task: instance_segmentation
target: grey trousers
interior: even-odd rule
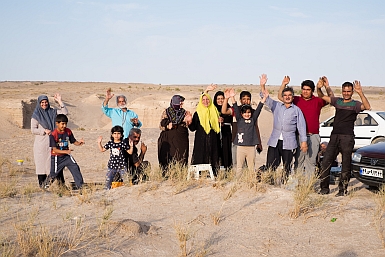
[[[320,138],[319,134],[313,134],[307,136],[308,151],[305,153],[300,150],[300,147],[298,147],[296,153],[295,158],[297,159],[298,167],[296,168],[299,172],[305,170],[306,174],[308,172],[314,173],[316,168],[317,156],[319,151],[320,143]]]

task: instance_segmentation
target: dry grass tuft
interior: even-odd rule
[[[314,192],[315,183],[317,182],[318,178],[314,173],[310,174],[305,174],[301,172],[296,172],[292,177],[292,182],[296,181],[298,185],[294,185],[294,207],[289,213],[292,218],[298,218],[301,214],[305,214],[309,212],[315,208],[323,204],[325,200],[325,198],[319,195],[312,195]]]
[[[191,239],[192,235],[192,234],[189,227],[183,226],[183,225],[179,223],[175,223],[174,226],[174,227],[179,244],[179,245],[181,252],[180,256],[184,256],[182,257],[188,256],[190,250],[187,249],[187,241]]]
[[[382,243],[383,248],[385,248],[385,197],[385,186],[381,186],[383,187],[380,187],[378,192],[374,195],[374,199],[376,204],[376,207],[374,215],[375,226],[376,226],[378,236]]]

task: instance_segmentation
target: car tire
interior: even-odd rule
[[[375,139],[374,139],[371,144],[375,144],[381,142],[385,142],[385,137],[380,137]]]

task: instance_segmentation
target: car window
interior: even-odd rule
[[[333,127],[334,119],[334,117],[329,120],[325,122],[324,121],[323,127]]]
[[[377,112],[377,113],[381,118],[385,120],[385,112]]]
[[[378,124],[375,120],[370,114],[365,113],[361,113],[357,115],[357,118],[355,122],[355,126],[377,126]]]

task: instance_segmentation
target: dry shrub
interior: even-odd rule
[[[98,229],[98,233],[99,237],[103,237],[104,238],[108,236],[110,231],[110,223],[109,221],[112,215],[113,211],[114,211],[113,206],[109,206],[104,210],[103,214],[100,219]]]
[[[378,236],[382,243],[384,249],[385,247],[385,223],[384,219],[385,215],[385,186],[381,186],[374,196],[374,198],[376,205],[374,216],[375,225],[377,230]]]
[[[220,221],[222,220],[221,215],[223,207],[226,201],[224,201],[221,206],[220,210],[217,213],[211,214],[211,218],[212,218],[214,225],[219,225]]]
[[[190,229],[188,226],[184,226],[180,223],[176,223],[175,222],[174,227],[179,244],[179,245],[181,252],[180,256],[186,256],[188,255],[190,250],[187,249],[187,241],[191,239],[192,238],[192,234]]]
[[[315,184],[318,180],[318,176],[313,173],[308,173],[306,174],[301,172],[297,172],[292,176],[292,180],[295,185],[293,189],[294,203],[294,208],[289,212],[290,216],[294,218],[298,218],[301,214],[305,214],[309,212],[315,208],[323,204],[326,198],[319,195],[314,195],[314,190]]]
[[[72,222],[55,230],[51,228],[44,227],[40,225],[36,227],[27,220],[27,223],[17,226],[15,226],[17,231],[17,238],[16,242],[18,247],[16,251],[18,251],[24,256],[40,256],[44,257],[55,256],[60,256],[68,252],[80,249],[86,246],[92,242],[94,237],[90,231],[82,226],[81,221]]]
[[[15,196],[18,192],[17,187],[16,189],[17,181],[19,179],[15,178],[11,178],[13,179],[7,178],[0,180],[0,198],[11,197]]]

